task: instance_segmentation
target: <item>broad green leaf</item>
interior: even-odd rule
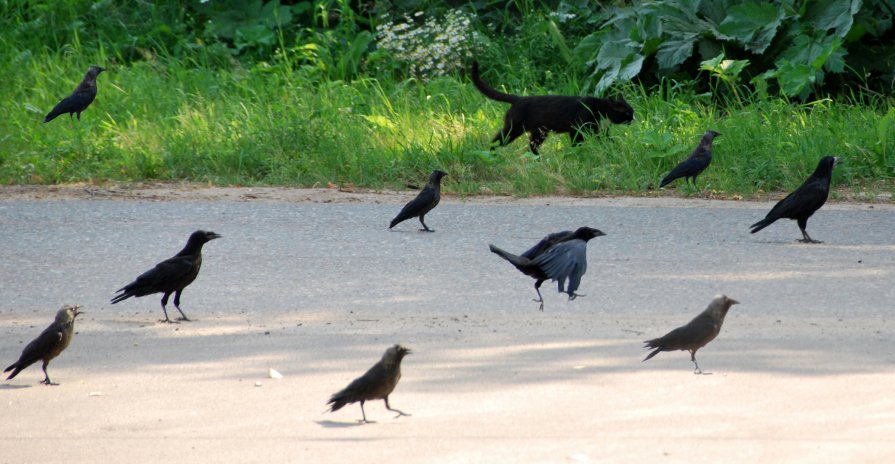
[[[861,0],[814,0],[807,3],[807,9],[805,15],[805,19],[811,22],[818,31],[826,31],[833,30],[836,36],[843,37],[848,33],[853,23],[853,17],[858,12],[861,7]]]
[[[695,34],[685,35],[685,36],[664,41],[659,47],[656,54],[657,63],[661,69],[671,69],[683,63],[692,55],[693,47],[697,37]]]
[[[619,80],[627,81],[631,79],[637,75],[640,71],[645,57],[639,54],[635,54],[630,61],[623,65],[619,71],[618,76]]]
[[[800,94],[815,82],[816,74],[816,70],[807,64],[784,61],[775,72],[775,76],[779,84],[782,93],[788,96],[796,96]]]
[[[741,42],[746,49],[759,54],[763,53],[771,43],[775,36],[778,28],[785,17],[785,11],[769,3],[761,3],[750,0],[731,8],[728,15],[719,26],[719,30],[722,34],[732,37]]]

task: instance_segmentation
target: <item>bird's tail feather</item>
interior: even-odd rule
[[[678,177],[673,177],[669,174],[661,180],[659,187],[660,188],[664,187],[665,186],[677,178]]]
[[[750,232],[754,234],[759,231],[776,221],[776,219],[766,218],[750,226],[751,231]]]
[[[111,304],[115,304],[119,302],[129,298],[133,296],[132,294],[128,293],[123,293],[112,298],[111,300]],[[122,289],[118,291],[125,290],[123,289]]]
[[[518,256],[511,253],[507,252],[492,244],[489,247],[490,251],[496,254],[509,262],[515,266],[521,265],[524,258]]]
[[[643,360],[642,362],[644,362],[650,359],[656,355],[660,352],[661,352],[661,347],[657,347],[654,351],[650,352]]]
[[[330,412],[334,412],[344,407],[348,403],[344,397],[338,397],[334,396],[329,400],[328,405],[332,404]]]
[[[9,372],[10,370],[14,371],[7,377],[7,380],[13,379],[15,377],[22,371],[22,368],[16,363],[6,368],[3,372]]]

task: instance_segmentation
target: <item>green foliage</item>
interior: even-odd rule
[[[723,53],[749,63],[747,71],[756,86],[766,90],[771,83],[785,96],[797,96],[803,100],[822,89],[827,73],[844,74],[856,69],[867,69],[864,46],[881,41],[885,32],[891,29],[893,10],[880,2],[862,2],[858,0],[829,0],[817,1],[777,0],[770,2],[751,0],[721,0],[710,2],[675,0],[653,0],[614,8],[602,27],[581,40],[575,50],[579,60],[590,72],[590,81],[596,93],[601,93],[617,82],[625,82],[637,76],[647,83],[672,74],[695,76],[694,67]],[[875,84],[888,85],[883,74]],[[892,43],[887,44],[891,56]]]

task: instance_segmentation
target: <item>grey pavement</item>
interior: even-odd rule
[[[809,223],[809,233],[826,244],[806,245],[795,242],[800,235],[794,221],[783,220],[752,236],[747,227],[763,217],[771,203],[732,204],[682,200],[626,205],[624,201],[588,200],[577,206],[443,203],[426,218],[435,233],[417,233],[418,224],[409,220],[390,231],[386,226],[399,205],[205,201],[0,201],[0,310],[4,313],[47,313],[67,302],[83,304],[93,321],[131,315],[128,320],[153,324],[161,315],[158,294],[111,305],[107,302],[116,290],[158,262],[178,252],[194,229],[214,230],[224,237],[205,246],[203,268],[198,279],[183,292],[182,309],[198,322],[233,313],[260,321],[267,312],[307,315],[333,322],[323,330],[391,340],[432,341],[454,337],[459,329],[467,342],[512,341],[568,330],[573,337],[630,337],[630,356],[640,356],[639,340],[661,335],[700,312],[716,292],[739,300],[719,339],[730,338],[729,348],[748,348],[750,338],[772,337],[796,350],[800,335],[830,340],[830,356],[836,356],[836,340],[859,335],[871,340],[869,370],[895,362],[887,343],[892,334],[895,209],[886,205],[832,205],[819,211]],[[547,233],[586,225],[600,229],[608,235],[591,241],[588,248],[589,268],[578,291],[586,296],[569,303],[552,283],[544,283],[545,313],[538,313],[531,280],[488,251],[489,242],[512,252],[521,252]],[[476,321],[455,329],[436,323],[405,333],[401,321],[464,317]],[[508,320],[534,324],[526,334],[507,332]],[[810,328],[819,321],[841,322],[843,331]],[[841,367],[855,353],[839,353]],[[686,359],[674,366],[686,368]]]

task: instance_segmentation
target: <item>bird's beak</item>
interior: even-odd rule
[[[222,235],[212,232],[208,235],[208,239],[211,240],[215,239],[223,237],[222,236]]]
[[[76,306],[74,309],[74,316],[76,317],[84,313],[85,312],[78,310],[82,307],[80,306]]]
[[[728,300],[732,306],[733,305],[740,304],[740,302],[736,300],[728,298]]]
[[[412,350],[408,349],[406,349],[405,354],[406,355],[412,354],[413,353]]]
[[[834,157],[834,162],[833,166],[835,167],[837,165],[842,162],[841,157]]]

